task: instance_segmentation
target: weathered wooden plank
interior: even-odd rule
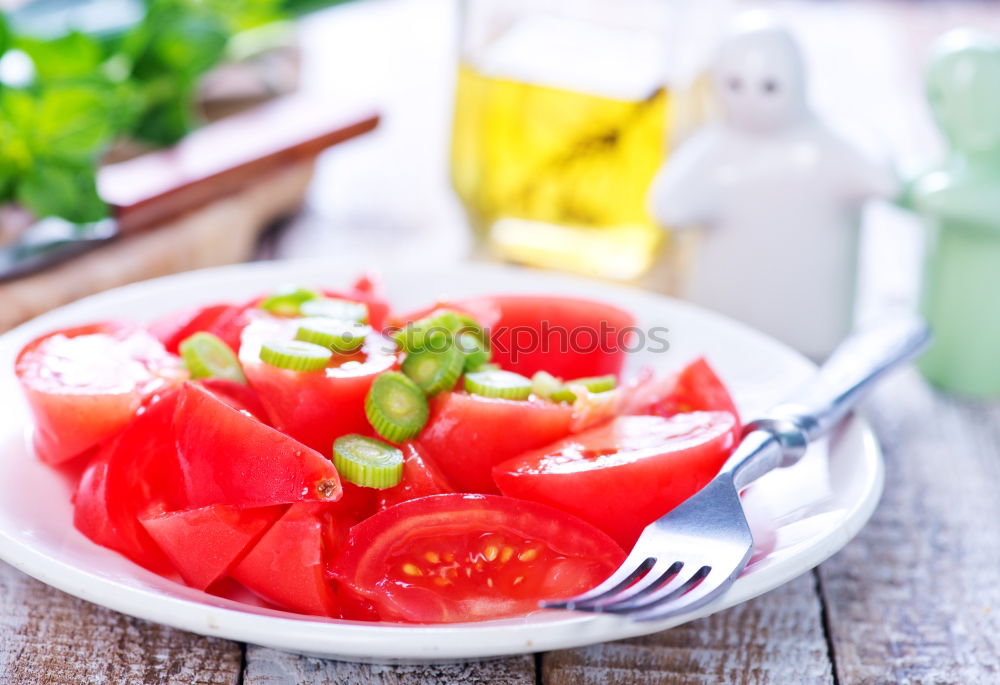
[[[914,372],[892,380],[877,392],[867,408],[885,449],[888,475],[883,500],[871,522],[851,544],[820,568],[821,589],[826,605],[838,678],[843,683],[1000,683],[1000,532],[1000,405],[948,399],[928,389]]]
[[[236,643],[203,637],[126,616],[78,599],[37,582],[0,561],[0,683],[161,683],[225,685],[238,683],[243,649]]]
[[[735,685],[777,683],[816,684],[833,682],[822,625],[821,610],[813,574],[809,573],[770,593],[720,613],[652,635],[578,649],[552,652],[542,656],[542,674],[545,685],[731,684]]]
[[[380,665],[347,663],[300,656],[268,648],[247,646],[244,685],[278,685],[299,683],[349,685],[451,685],[460,683],[470,685],[535,685],[535,659],[529,655],[489,661],[441,665]]]

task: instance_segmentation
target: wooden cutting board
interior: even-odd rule
[[[250,259],[260,234],[277,219],[292,214],[301,205],[313,171],[316,156],[325,149],[375,128],[379,117],[369,113],[338,114],[296,95],[214,123],[198,130],[175,147],[101,169],[99,186],[102,197],[112,207],[123,235],[109,244],[41,272],[0,284],[0,333],[42,313],[85,296],[137,281],[187,270],[234,263]]]

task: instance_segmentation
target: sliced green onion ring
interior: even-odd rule
[[[428,395],[432,396],[440,392],[452,389],[463,371],[465,363],[465,356],[457,346],[448,346],[439,351],[430,349],[421,349],[408,353],[402,364],[402,371],[419,387]]]
[[[365,403],[365,410],[368,420],[378,435],[391,442],[398,443],[416,436],[421,431],[429,416],[429,407],[424,393],[412,380],[402,373],[394,371],[388,371],[376,377],[366,396]]]
[[[349,434],[337,438],[333,445],[333,462],[340,476],[344,479],[358,486],[380,489],[393,487],[401,483],[403,471],[403,453],[396,447],[379,440],[355,434]]]
[[[185,365],[194,379],[200,378],[217,377],[224,378],[245,384],[246,380],[241,366],[235,354],[229,346],[217,336],[205,331],[195,333],[181,342],[179,346],[180,355]]]
[[[348,354],[356,351],[364,345],[367,335],[372,331],[369,326],[353,321],[349,321],[320,317],[311,317],[300,320],[295,339],[316,344],[331,350],[334,354]]]
[[[482,396],[518,400],[527,399],[533,390],[531,380],[519,374],[502,370],[488,370],[467,373],[465,377],[464,386],[468,392]]]
[[[321,297],[301,303],[300,311],[303,316],[312,317],[320,317],[353,322],[364,323],[368,321],[368,309],[365,303],[338,298]]]
[[[295,340],[272,340],[262,344],[260,351],[260,357],[262,361],[276,367],[301,372],[317,371],[326,367],[332,357],[332,351],[317,344]]]
[[[304,303],[322,297],[319,292],[315,290],[298,286],[282,286],[260,302],[259,307],[274,314],[282,316],[298,316],[301,312],[301,307]]]

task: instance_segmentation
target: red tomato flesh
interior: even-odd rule
[[[624,552],[609,537],[582,520],[542,505],[498,496],[451,494],[412,499],[383,511],[352,528],[343,551],[332,560],[331,574],[355,593],[370,600],[383,619],[425,623],[476,621],[522,614],[536,609],[540,600],[566,597],[589,589],[609,575],[624,559]]]
[[[700,357],[687,365],[676,375],[661,377],[649,376],[626,390],[623,414],[670,416],[680,413],[698,411],[722,411],[730,413],[735,419],[733,434],[738,438],[741,431],[740,417],[734,402],[726,387],[705,359]]]
[[[146,400],[179,384],[187,375],[177,359],[168,354],[154,338],[131,325],[114,322],[107,322],[56,331],[29,343],[18,355],[15,370],[34,418],[34,443],[37,455],[46,463],[59,464],[81,454],[101,441],[114,435],[128,424]]]
[[[147,326],[147,330],[159,340],[170,353],[179,355],[179,344],[196,332],[206,332],[214,334],[231,347],[234,352],[238,351],[241,331],[248,321],[245,315],[246,305],[216,304],[169,314],[156,320]]]
[[[293,504],[282,517],[269,529],[230,573],[233,578],[265,600],[293,611],[319,616],[339,616],[338,604],[335,592],[325,576],[325,546],[329,543],[328,538],[336,533],[332,527],[330,505],[311,503]]]
[[[497,493],[491,474],[492,467],[525,451],[543,446],[568,435],[571,429],[572,407],[567,404],[536,400],[519,401],[484,397],[463,392],[444,392],[430,401],[430,417],[417,441],[421,450],[443,473],[448,480],[459,492],[482,493]]]
[[[260,343],[269,338],[294,338],[293,321],[260,318],[245,329],[240,354],[240,359],[251,387],[256,391],[274,427],[326,456],[331,454],[333,441],[338,437],[350,433],[374,435],[364,412],[364,399],[375,377],[396,365],[396,354],[382,347],[387,343],[381,336],[373,335],[360,353],[353,355],[339,355],[334,364],[321,371],[301,372],[278,368],[259,360]]]
[[[150,535],[155,540],[188,585],[204,590],[224,576],[243,554],[284,512],[285,507],[280,505],[258,508],[244,508],[225,505],[213,505],[196,509],[168,512],[140,517],[140,521]]]
[[[630,313],[608,304],[580,298],[527,295],[502,295],[459,301],[458,306],[468,311],[496,312],[492,321],[482,321],[490,330],[493,358],[502,368],[529,376],[538,371],[545,371],[565,379],[620,373],[634,320]]]
[[[177,429],[177,447],[190,507],[224,504],[243,506],[263,506],[304,501],[335,501],[341,497],[341,481],[330,460],[286,435],[233,408],[210,392],[193,383],[186,383],[181,390],[175,418]]]
[[[378,510],[384,509],[404,501],[431,495],[452,493],[456,491],[444,475],[433,462],[429,461],[416,443],[408,442],[401,446],[404,456],[402,481],[394,487],[378,491]]]
[[[266,423],[268,422],[268,414],[259,397],[255,391],[247,385],[226,378],[216,377],[210,377],[193,381],[212,393],[238,411],[245,412],[257,419]]]
[[[171,566],[158,546],[138,521],[138,517],[165,510],[186,507],[187,502],[175,444],[173,421],[178,392],[174,391],[147,408],[117,436],[101,446],[84,472],[74,497],[74,526],[94,542],[118,551],[138,564],[158,572],[170,572]]]
[[[494,480],[505,495],[543,503],[576,515],[602,529],[626,549],[630,549],[645,526],[682,502],[706,485],[716,474],[735,444],[732,415],[724,412],[691,412],[667,418],[652,416],[623,416],[603,425],[569,437],[545,448],[529,452],[498,465],[493,471]]]

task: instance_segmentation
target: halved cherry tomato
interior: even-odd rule
[[[232,570],[231,576],[263,599],[293,611],[322,616],[339,616],[337,595],[325,575],[326,545],[333,544],[339,546],[343,539],[329,540],[338,536],[338,529],[334,527],[331,505],[316,503],[300,503],[292,505],[282,517],[274,524]]]
[[[624,552],[608,536],[582,520],[546,506],[499,496],[451,494],[412,499],[385,510],[352,528],[346,546],[331,562],[332,575],[359,595],[370,600],[383,619],[425,623],[475,621],[521,614],[537,608],[539,600],[567,597],[591,588],[610,574],[624,558]]]
[[[83,474],[74,497],[74,526],[94,542],[118,551],[142,566],[158,572],[170,572],[171,566],[158,546],[138,521],[139,516],[188,506],[178,461],[173,422],[178,393],[174,391],[145,409],[118,435],[102,444]]]
[[[495,467],[493,473],[496,483],[505,495],[543,503],[576,515],[602,529],[628,550],[633,545],[644,527],[694,494],[714,477],[735,444],[732,415],[726,412],[690,412],[666,418],[655,416],[621,416],[606,424],[574,435],[547,447],[520,455]]]
[[[581,298],[526,295],[501,295],[459,301],[457,305],[469,311],[494,312],[493,321],[480,322],[490,329],[493,360],[503,368],[530,376],[539,370],[567,379],[608,374],[618,374],[621,370],[635,320],[628,312],[608,304]]]
[[[705,359],[699,357],[684,367],[678,374],[658,377],[650,375],[625,390],[622,413],[632,415],[655,415],[669,417],[683,412],[704,411],[722,411],[730,413],[734,418],[733,434],[738,440],[741,432],[740,418],[734,402],[726,387]]]
[[[536,400],[519,401],[484,397],[461,392],[445,392],[433,398],[430,404],[430,418],[417,440],[420,449],[440,469],[459,492],[497,493],[491,474],[492,467],[525,451],[544,446],[569,434],[572,418],[572,408],[567,404]]]
[[[106,322],[56,331],[32,341],[18,355],[15,370],[35,420],[34,443],[37,455],[46,463],[59,464],[84,452],[99,442],[114,435],[130,422],[145,401],[178,385],[188,376],[177,359],[166,352],[160,343],[147,333],[125,323]]]
[[[402,481],[394,487],[378,491],[378,510],[385,509],[395,504],[420,497],[439,494],[454,493],[455,489],[435,464],[426,458],[417,443],[407,442],[401,446],[404,456]]]
[[[190,507],[200,507],[216,504],[229,504],[243,506],[263,506],[304,501],[335,501],[340,498],[342,489],[339,477],[331,461],[315,451],[284,434],[239,411],[198,385],[188,382],[182,387],[175,417],[177,429],[177,447]]]
[[[140,522],[165,553],[185,581],[193,587],[204,590],[225,575],[242,557],[244,552],[250,548],[283,513],[286,507],[282,505],[257,508],[246,508],[227,505],[211,505],[207,507],[140,516]]]
[[[245,329],[239,357],[250,385],[257,393],[274,427],[325,455],[331,455],[333,442],[337,437],[350,433],[374,435],[365,414],[364,399],[375,377],[396,365],[396,355],[381,335],[373,334],[359,353],[350,355],[339,355],[335,364],[321,371],[301,372],[276,367],[259,360],[260,343],[269,338],[288,339],[294,338],[296,323],[285,320],[259,318]]]

